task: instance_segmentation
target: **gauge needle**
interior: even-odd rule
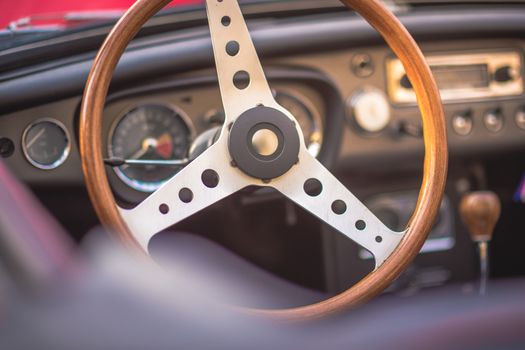
[[[149,150],[150,148],[155,147],[157,143],[156,139],[148,138],[142,142],[140,149],[135,152],[134,154],[129,157],[129,160],[138,160],[144,156]],[[128,166],[127,164],[122,167],[127,168]]]
[[[128,162],[131,161],[137,161],[141,158],[151,149],[155,149],[160,156],[165,159],[169,159],[172,153],[173,149],[172,141],[171,137],[167,132],[157,139],[153,138],[148,138],[144,139],[139,150],[130,156],[128,160],[124,166],[130,165],[134,163],[138,164],[140,162]]]
[[[153,138],[147,138],[143,141],[140,149],[134,154],[129,158],[132,160],[137,160],[144,156],[150,149],[154,149],[162,158],[166,159],[170,159],[173,149],[173,145],[171,136],[167,132],[157,139]]]
[[[132,165],[147,165],[170,166],[180,166],[187,165],[190,161],[187,159],[173,160],[169,160],[173,151],[173,144],[171,136],[167,132],[157,139],[153,138],[148,138],[144,139],[139,150],[138,150],[127,159],[117,158],[106,159],[105,162],[108,165],[118,167],[122,166],[122,167],[126,168]],[[150,149],[154,149],[164,160],[140,160]]]
[[[129,159],[136,160],[140,159],[140,158],[146,154],[149,149],[149,145],[148,147],[141,147],[139,150],[129,157]]]
[[[150,149],[156,149],[158,146],[159,142],[157,139],[153,138],[148,138],[144,139],[139,150],[130,157],[130,159],[135,160],[137,160],[144,156]]]
[[[45,134],[46,129],[43,129],[37,133],[26,145],[27,150],[28,149],[31,148],[31,147],[39,138]]]
[[[179,167],[187,165],[190,163],[190,159],[170,160],[134,160],[128,159],[128,160],[120,158],[110,158],[104,160],[105,164],[112,167],[123,167],[127,168],[131,166],[147,166],[149,165],[165,167]]]

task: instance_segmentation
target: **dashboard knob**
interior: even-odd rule
[[[515,120],[515,121],[518,127],[524,130],[525,130],[525,107],[523,107],[516,113]]]
[[[358,127],[363,131],[370,133],[377,133],[385,129],[389,124],[391,120],[391,113],[390,106],[383,92],[375,88],[367,88],[360,91],[348,99],[347,104],[347,113],[352,116]]]
[[[352,58],[351,65],[352,70],[355,75],[361,78],[365,78],[371,76],[374,72],[374,63],[370,55],[362,53],[358,53]]]
[[[473,121],[470,112],[462,112],[464,113],[459,113],[454,115],[452,119],[452,127],[456,134],[460,135],[461,136],[466,136],[470,134],[472,132],[473,128]]]
[[[483,120],[485,127],[491,132],[496,133],[502,130],[502,129],[504,125],[504,118],[502,112],[498,109],[494,109],[496,110],[491,110],[485,113]]]

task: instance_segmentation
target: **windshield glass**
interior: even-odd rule
[[[25,0],[18,0],[14,1],[5,0],[0,13],[0,28],[5,28],[9,26],[16,28],[23,27],[36,27],[52,29],[67,26],[72,22],[86,22],[97,19],[111,19],[119,16],[135,2],[135,0]],[[167,7],[173,7],[177,5],[183,5],[199,3],[202,0],[175,0]],[[10,1],[9,5],[4,3]]]
[[[136,0],[24,0],[0,0],[2,7],[0,13],[0,28],[10,28],[11,30],[30,29],[49,29],[47,30],[68,28],[83,24],[91,23],[102,20],[115,19],[121,16],[125,10],[129,8]],[[487,2],[487,0],[383,0],[385,3],[406,4],[469,2]],[[173,0],[167,7],[176,7],[204,2],[204,0]],[[330,2],[339,3],[338,1],[332,0],[325,0],[325,2]],[[249,2],[244,0],[239,0],[242,2]]]
[[[3,6],[0,12],[0,30],[4,28],[13,31],[34,29],[43,30],[57,30],[74,27],[84,24],[88,24],[104,20],[114,20],[120,17],[136,0],[19,0],[0,0]],[[386,4],[412,5],[435,3],[498,2],[494,0],[383,0]],[[205,0],[173,0],[166,8],[180,7],[193,4],[203,3]],[[511,0],[507,2],[521,2],[524,0]],[[335,0],[324,0],[328,2],[340,3]],[[252,0],[249,2],[260,2],[266,0]],[[244,3],[250,0],[239,0]],[[10,2],[7,6],[6,2]]]
[[[0,16],[0,52],[14,47],[67,34],[72,30],[79,31],[101,25],[108,25],[119,19],[123,14],[136,0],[0,0],[1,7]],[[254,5],[266,3],[266,10],[272,7],[282,10],[284,3],[291,8],[338,8],[343,6],[339,0],[238,0],[245,5],[250,4]],[[398,4],[400,9],[405,9],[409,6],[414,6],[438,3],[476,3],[499,2],[496,0],[382,0],[395,11]],[[164,9],[164,15],[169,13],[176,14],[187,11],[203,11],[202,4],[205,0],[174,0]],[[522,2],[525,0],[508,0],[505,2]]]

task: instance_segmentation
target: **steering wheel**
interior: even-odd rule
[[[225,121],[217,141],[153,194],[133,209],[123,209],[117,205],[106,176],[102,150],[102,127],[103,111],[111,77],[124,50],[146,21],[168,4],[171,0],[138,0],[123,16],[110,33],[95,59],[86,86],[81,110],[80,143],[83,172],[91,200],[102,223],[129,247],[147,253],[148,244],[154,235],[167,228],[248,186],[272,187],[282,194],[372,253],[375,260],[375,270],[348,290],[330,299],[308,306],[282,310],[253,310],[274,317],[299,320],[320,318],[359,304],[378,294],[403,272],[419,252],[430,230],[438,211],[444,191],[448,162],[446,127],[440,96],[431,72],[418,46],[398,19],[378,0],[342,0],[344,4],[358,12],[378,31],[403,63],[417,96],[423,123],[425,146],[424,176],[416,208],[405,231],[393,233],[376,217],[307,150],[301,129],[293,115],[276,102],[266,79],[237,0],[206,0],[207,11],[225,117]]]

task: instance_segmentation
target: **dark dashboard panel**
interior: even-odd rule
[[[344,50],[318,54],[294,56],[268,61],[266,67],[274,89],[298,96],[322,117],[327,135],[321,156],[327,162],[332,161],[338,149],[338,135],[342,132],[342,147],[338,157],[350,166],[388,162],[394,163],[401,159],[421,157],[423,149],[422,138],[400,130],[400,125],[410,126],[417,131],[421,126],[418,108],[414,105],[400,106],[387,99],[386,62],[391,56],[390,50],[382,47],[364,47],[353,50]],[[475,99],[445,103],[445,109],[449,130],[450,151],[452,156],[466,156],[482,152],[494,152],[518,150],[525,146],[525,130],[519,122],[525,103],[524,95],[484,99]],[[192,127],[199,134],[211,126],[203,119],[213,111],[221,111],[221,102],[213,75],[205,71],[196,72],[144,83],[135,88],[120,91],[109,96],[104,139],[108,140],[111,127],[123,113],[140,104],[155,102],[176,106],[190,116]],[[24,180],[36,184],[48,181],[81,183],[78,150],[74,141],[70,155],[63,166],[53,170],[44,171],[31,166],[24,157],[21,147],[24,130],[32,123],[43,118],[53,118],[65,125],[70,135],[77,135],[76,126],[80,101],[79,97],[1,116],[0,126],[4,136],[11,138],[16,146],[15,153],[6,160]],[[383,94],[388,107],[389,118],[383,128],[373,133],[364,132],[357,124],[351,102],[362,90],[373,89]],[[480,40],[422,44],[425,53],[489,52],[510,49],[523,52],[524,42],[512,40]],[[368,55],[373,70],[365,77],[357,75],[352,68],[351,61],[357,55]],[[471,117],[472,131],[465,136],[455,129],[454,119],[462,115]],[[490,111],[498,111],[502,120],[502,126],[496,132],[487,128],[485,119]],[[343,110],[346,114],[346,123],[342,119]]]
[[[377,89],[387,95],[386,64],[392,55],[389,49],[378,47],[362,47],[357,50],[334,52],[328,55],[320,54],[290,58],[285,61],[291,65],[301,65],[318,68],[333,79],[338,87],[347,108],[347,116],[350,122],[345,135],[341,156],[356,165],[365,162],[388,160],[396,161],[407,156],[418,156],[422,155],[423,145],[421,138],[410,136],[399,131],[399,125],[407,124],[416,129],[421,127],[419,112],[416,105],[399,106],[388,100],[391,110],[391,123],[382,132],[372,134],[360,132],[353,121],[354,117],[350,103],[353,97],[365,88]],[[445,102],[445,111],[449,128],[449,143],[452,156],[466,155],[478,152],[494,152],[520,149],[525,146],[525,130],[518,125],[519,112],[525,107],[525,98],[523,94],[517,96],[512,95],[492,98],[473,99],[462,101]],[[437,52],[449,54],[471,52],[477,53],[485,52],[489,55],[496,50],[514,50],[523,54],[525,45],[522,41],[512,40],[471,40],[467,41],[450,41],[438,43],[420,43],[424,53],[430,55]],[[365,77],[357,76],[351,69],[351,61],[355,54],[370,56],[370,63],[374,68],[371,74]],[[459,134],[453,127],[453,118],[460,113],[468,113],[473,120],[473,131],[465,136]],[[488,111],[501,110],[503,121],[503,128],[497,132],[489,131],[485,125],[483,119]],[[523,75],[523,65],[520,74]]]
[[[6,161],[22,180],[32,185],[83,184],[78,149],[78,122],[81,97],[76,97],[4,115],[0,119],[1,137],[8,137],[15,146],[14,153],[7,157]],[[107,147],[111,143],[110,138],[117,123],[132,109],[145,104],[155,104],[177,109],[184,115],[192,135],[192,139],[208,130],[221,124],[222,103],[213,71],[204,70],[180,76],[170,76],[160,79],[146,81],[134,88],[123,89],[108,96],[103,135]],[[339,92],[332,82],[319,72],[305,69],[283,68],[274,66],[268,69],[267,74],[278,99],[281,98],[290,108],[305,109],[306,114],[311,116],[316,125],[315,137],[321,148],[316,152],[324,164],[331,165],[337,157],[344,121],[344,113]],[[71,138],[71,148],[65,162],[56,168],[47,170],[33,166],[22,150],[22,138],[26,130],[35,122],[44,118],[55,121],[64,126]],[[117,192],[125,200],[135,203],[145,197],[139,193],[113,178],[113,171],[108,171]],[[111,156],[107,152],[109,148],[105,147],[105,157]],[[331,137],[324,138],[325,133]],[[304,134],[312,134],[306,130]]]
[[[0,137],[6,137],[13,141],[15,148],[13,154],[4,160],[20,179],[31,185],[37,186],[78,185],[82,182],[82,174],[78,149],[77,145],[74,118],[80,102],[80,97],[43,105],[26,110],[5,115],[0,118]],[[61,166],[50,170],[40,169],[31,164],[24,154],[22,146],[22,138],[25,131],[35,122],[42,119],[53,120],[57,121],[65,127],[72,139],[69,155]]]

